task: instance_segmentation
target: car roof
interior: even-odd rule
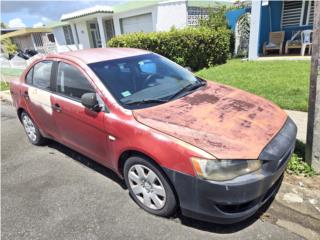
[[[66,52],[55,54],[50,54],[46,56],[49,57],[68,59],[71,59],[76,58],[87,64],[104,61],[118,59],[128,57],[141,55],[151,53],[148,51],[139,49],[131,48],[91,48],[93,49],[88,49],[73,51]]]

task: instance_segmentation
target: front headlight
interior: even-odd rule
[[[252,172],[256,171],[261,168],[262,162],[259,160],[231,160],[203,159],[192,157],[191,159],[192,163],[197,175],[205,179],[217,181],[221,181],[230,180],[239,176]]]

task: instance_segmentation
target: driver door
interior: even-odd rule
[[[107,135],[105,129],[105,112],[94,112],[84,107],[81,103],[81,97],[84,93],[95,92],[95,91],[85,74],[79,67],[67,62],[59,62],[58,64],[56,78],[56,89],[53,100],[54,112],[54,117],[63,143],[72,148],[95,160],[108,165],[107,158],[109,150],[108,146]]]

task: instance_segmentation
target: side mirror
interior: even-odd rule
[[[99,112],[101,109],[97,100],[96,93],[86,93],[81,96],[81,101],[82,105],[83,105],[87,108],[94,111]]]

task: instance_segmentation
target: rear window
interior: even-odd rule
[[[64,63],[60,61],[58,69],[57,86],[57,92],[69,97],[77,99],[80,99],[83,94],[86,93],[91,92],[95,92],[95,91],[86,78],[77,68],[69,64]]]
[[[37,63],[33,68],[33,81],[32,81],[34,86],[39,88],[41,89],[50,90],[50,85],[51,73],[53,62],[51,61],[44,61]]]
[[[26,83],[29,84],[33,84],[33,68],[31,68],[27,74],[25,80]]]

